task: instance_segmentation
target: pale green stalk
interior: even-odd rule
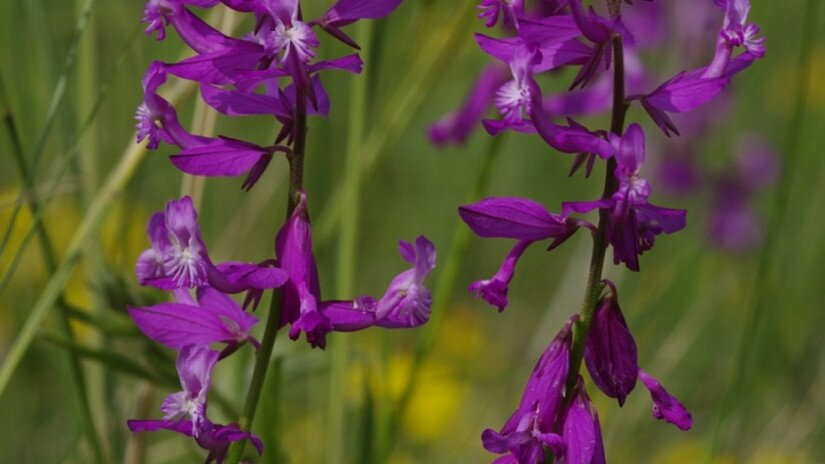
[[[343,210],[339,233],[336,278],[336,293],[339,298],[353,298],[355,278],[357,268],[358,228],[360,213],[360,202],[362,145],[365,123],[369,73],[365,72],[361,75],[352,76],[349,97],[349,124],[345,155],[345,163],[343,177],[343,196],[340,206]],[[327,403],[325,462],[329,464],[339,464],[345,462],[344,430],[345,404],[344,391],[348,364],[349,340],[348,336],[332,336],[331,367]],[[371,48],[373,21],[359,21],[356,26],[354,39],[363,47],[363,53],[368,55]]]

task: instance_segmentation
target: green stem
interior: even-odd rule
[[[367,92],[369,76],[366,72],[362,75],[352,77],[350,89],[349,116],[349,128],[345,156],[343,197],[340,206],[343,210],[340,232],[337,249],[336,292],[339,298],[350,298],[355,290],[355,277],[358,242],[358,228],[360,212],[361,166],[362,145],[366,115]],[[333,336],[334,347],[331,351],[331,366],[327,404],[325,463],[336,464],[346,461],[344,449],[345,385],[345,377],[348,365],[349,338],[345,336]],[[362,21],[356,24],[355,39],[364,47],[363,53],[370,54],[373,25],[373,21]]]
[[[585,344],[595,310],[603,288],[602,277],[605,256],[608,244],[606,234],[608,223],[608,211],[600,208],[599,221],[597,230],[593,235],[593,246],[590,263],[588,278],[579,319],[576,323],[570,356],[569,371],[567,381],[567,387],[568,397],[572,397],[572,392],[575,387],[581,366]],[[612,39],[613,45],[614,79],[613,106],[611,120],[611,132],[618,135],[622,135],[628,106],[625,97],[623,46],[622,37],[618,34],[613,34]],[[615,158],[611,158],[607,164],[602,198],[610,198],[617,189],[617,183],[614,173],[616,166]]]
[[[435,287],[431,317],[423,329],[423,334],[417,345],[409,376],[393,413],[390,425],[392,438],[396,435],[416,387],[424,361],[432,350],[446,311],[456,290],[461,270],[464,266],[473,234],[463,222],[458,221],[454,229],[450,247],[443,261],[441,273]],[[494,166],[506,136],[500,135],[492,139],[485,153],[471,190],[464,203],[471,203],[479,200],[487,189]],[[396,440],[390,440],[379,456],[387,457]]]
[[[269,366],[274,345],[281,322],[281,314],[283,301],[281,292],[274,291],[272,297],[263,336],[260,347],[256,354],[253,372],[245,404],[238,423],[242,430],[250,431],[261,395]],[[295,118],[295,140],[292,151],[288,156],[290,168],[290,176],[286,218],[289,218],[299,202],[303,188],[303,171],[306,146],[307,120],[307,96],[305,90],[299,89],[296,96]],[[228,452],[227,464],[238,464],[242,457],[247,439],[232,443]]]

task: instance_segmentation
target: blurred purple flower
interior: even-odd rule
[[[507,70],[499,64],[493,63],[484,68],[478,76],[464,103],[457,111],[447,114],[430,126],[429,133],[430,138],[437,146],[443,146],[452,143],[461,144],[465,142],[482,119],[487,110],[491,106],[497,89],[507,81],[508,75]]]

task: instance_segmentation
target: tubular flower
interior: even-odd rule
[[[534,242],[548,239],[552,239],[548,249],[552,249],[560,245],[576,232],[580,226],[593,227],[586,222],[563,218],[548,211],[540,204],[528,199],[513,197],[499,197],[486,199],[476,203],[459,207],[459,213],[462,219],[477,235],[487,238],[506,238],[518,240],[499,270],[492,278],[475,282],[468,288],[472,291],[503,312],[508,303],[508,286],[514,274],[516,265],[523,252]]]
[[[549,447],[556,456],[562,456],[565,450],[565,444],[560,432],[556,427],[557,417],[560,413],[564,399],[563,393],[569,367],[569,357],[571,341],[571,328],[577,317],[575,316],[569,320],[543,353],[532,372],[524,391],[518,407],[499,432],[487,428],[482,435],[482,441],[486,450],[498,454],[508,454],[504,458],[520,464],[541,464],[545,462],[544,446]]]
[[[399,242],[402,258],[414,267],[399,274],[391,281],[384,296],[380,299],[365,295],[354,300],[339,300],[323,301],[312,248],[311,231],[306,203],[306,196],[304,192],[295,210],[279,233],[276,242],[276,251],[281,267],[290,277],[285,286],[281,325],[290,324],[290,336],[294,341],[303,332],[311,346],[324,348],[326,344],[326,334],[331,331],[354,331],[373,326],[388,328],[411,328],[419,326],[427,322],[432,304],[431,293],[424,285],[423,281],[435,265],[435,248],[429,240],[422,236],[418,237],[414,245],[404,241]]]
[[[132,432],[156,431],[163,429],[177,432],[194,438],[201,447],[209,451],[206,462],[222,463],[229,444],[234,441],[249,439],[261,454],[263,450],[263,445],[259,438],[252,434],[241,430],[236,424],[222,425],[213,424],[206,416],[207,397],[211,382],[212,371],[218,360],[219,354],[203,346],[186,345],[181,348],[177,363],[177,368],[183,390],[169,395],[163,402],[161,408],[165,418],[161,420],[129,420],[128,425]]]
[[[148,225],[148,233],[152,247],[141,254],[136,265],[136,272],[142,285],[148,285],[167,290],[210,286],[226,293],[237,293],[250,290],[276,288],[284,284],[287,277],[285,272],[278,268],[266,264],[226,263],[214,265],[209,256],[197,222],[197,213],[190,197],[186,196],[178,200],[168,202],[164,213],[155,213],[150,219]]]

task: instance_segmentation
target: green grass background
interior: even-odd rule
[[[732,157],[739,134],[750,131],[767,136],[783,156],[784,185],[771,188],[757,200],[773,245],[742,256],[711,249],[704,236],[709,194],[677,199],[657,195],[658,204],[689,209],[689,226],[683,233],[661,238],[636,275],[610,265],[607,272],[619,285],[625,317],[639,344],[640,362],[686,404],[694,414],[695,428],[686,434],[651,418],[648,394],[639,388],[622,409],[592,389],[604,429],[608,459],[615,463],[825,463],[825,307],[822,284],[825,273],[825,171],[821,153],[825,140],[825,42],[818,30],[825,21],[825,7],[817,7],[814,18],[805,18],[806,1],[776,2],[753,0],[752,17],[768,39],[768,56],[735,80],[736,103],[728,121],[698,143],[702,162],[719,167]],[[276,345],[277,374],[270,377],[255,427],[269,445],[265,462],[329,462],[464,463],[492,461],[478,438],[485,427],[500,428],[515,406],[532,366],[563,321],[579,308],[591,242],[582,234],[551,255],[532,248],[520,262],[507,311],[502,315],[462,290],[469,282],[493,274],[510,243],[473,238],[452,299],[443,305],[443,323],[432,328],[435,340],[396,436],[387,431],[389,413],[406,379],[422,331],[348,333],[343,453],[334,457],[324,452],[330,360],[342,337],[334,335],[326,352],[280,337]],[[389,279],[406,266],[396,253],[396,240],[427,234],[445,257],[458,222],[456,208],[467,196],[491,139],[479,130],[464,147],[436,149],[424,137],[428,124],[458,105],[472,78],[487,59],[471,39],[478,22],[462,21],[457,45],[444,51],[438,34],[447,34],[459,10],[472,15],[472,8],[447,0],[409,0],[373,31],[380,39],[364,52],[370,79],[364,123],[367,136],[381,141],[376,162],[362,177],[354,285],[357,294],[381,294]],[[133,138],[134,109],[142,99],[140,78],[151,59],[177,60],[184,48],[173,32],[161,43],[138,33],[143,1],[96,1],[54,118],[29,194],[45,204],[44,224],[60,256],[96,194]],[[80,344],[139,363],[161,378],[173,368],[170,356],[134,334],[125,318],[125,305],[163,299],[162,293],[136,289],[132,271],[135,256],[148,245],[143,230],[148,216],[181,191],[181,175],[168,163],[168,145],[145,157],[64,291],[69,304],[113,325],[107,331],[79,322],[72,324]],[[66,350],[46,340],[60,334],[56,310],[47,318],[0,401],[0,462],[94,462],[83,429]],[[0,71],[6,102],[28,164],[32,164],[84,0],[1,0],[0,5]],[[168,432],[134,439],[125,427],[126,418],[159,417],[158,402],[175,387],[124,374],[124,360],[83,360],[93,418],[109,462],[150,463],[198,463],[203,454],[190,442]],[[250,193],[241,192],[238,179],[207,179],[199,220],[214,260],[271,257],[274,235],[283,217],[286,165],[279,159]],[[331,72],[323,77],[334,106],[329,120],[311,119],[306,179],[324,295],[335,296],[338,226],[324,226],[343,176],[351,76]],[[566,177],[570,159],[552,152],[534,137],[507,135],[495,164],[488,194],[535,197],[554,210],[562,200],[589,200],[600,191],[601,166],[590,181]],[[4,357],[49,278],[36,238],[29,243],[12,278],[0,295],[0,358]],[[0,224],[6,230],[23,184],[12,155],[13,141],[6,129],[0,131]],[[215,386],[235,410],[242,405],[252,357],[245,351],[218,367]],[[216,132],[266,142],[276,128],[265,118],[218,118]],[[23,206],[0,260],[0,271],[6,274],[32,223],[30,211]],[[185,126],[192,122],[193,97],[178,107]],[[218,421],[234,421],[234,416],[213,402],[209,409]],[[650,156],[667,156],[667,141],[646,125],[660,152]],[[814,42],[800,42],[806,19],[816,26]],[[347,50],[322,35],[327,57]],[[437,66],[425,73],[414,64],[441,56]],[[801,83],[807,83],[803,107],[794,103]],[[331,2],[306,5],[308,17]],[[59,166],[71,156],[68,172],[59,177]],[[592,127],[605,127],[605,118],[586,121]],[[44,197],[56,181],[55,196]],[[645,119],[633,109],[631,119]]]

